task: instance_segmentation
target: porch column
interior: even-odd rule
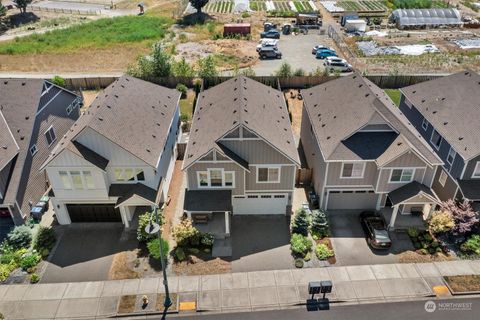
[[[394,206],[393,205],[393,209],[390,221],[389,228],[390,229],[394,229],[394,225],[397,215],[399,209],[399,205],[398,204]]]
[[[129,228],[130,226],[128,218],[127,213],[124,206],[121,206],[119,207],[122,220],[122,221],[125,226],[125,228]]]
[[[230,223],[229,212],[227,211],[225,211],[225,232],[226,236],[230,236]]]
[[[378,197],[376,205],[376,209],[378,212],[381,208],[382,201],[383,197],[383,194],[378,194]]]
[[[192,218],[191,212],[189,211],[183,211],[187,214],[187,218],[190,219]]]

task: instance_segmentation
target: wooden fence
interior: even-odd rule
[[[299,168],[301,169],[297,169],[296,176],[295,184],[298,186],[308,186],[311,184],[312,176],[312,169],[304,168]]]

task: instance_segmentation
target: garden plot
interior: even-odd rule
[[[386,6],[383,1],[372,0],[370,1],[341,1],[337,2],[337,6],[339,6],[343,8],[347,11],[364,12],[382,12],[387,11],[388,8]]]
[[[429,44],[400,45],[398,46],[380,46],[374,41],[361,41],[357,43],[358,48],[362,51],[365,56],[390,55],[409,55],[416,56],[421,55],[427,53],[436,53],[440,51],[435,45]]]
[[[315,4],[311,1],[250,1],[250,6],[251,10],[256,11],[270,11],[291,12],[310,12],[319,11]]]
[[[226,0],[212,0],[214,1],[209,1],[207,5],[205,6],[204,11],[207,13],[229,13],[233,12],[234,6],[234,1]]]
[[[480,38],[475,38],[477,39],[460,39],[452,41],[456,44],[456,45],[462,49],[480,49]]]

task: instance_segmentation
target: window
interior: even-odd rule
[[[274,198],[285,198],[285,195],[274,195]]]
[[[94,184],[93,177],[90,171],[82,171],[85,182],[87,190],[88,189],[93,189],[95,188]]]
[[[56,139],[55,133],[53,127],[51,127],[45,132],[45,136],[47,141],[48,146],[51,146],[52,144]]]
[[[59,171],[60,181],[61,179],[62,184],[64,189],[72,189],[72,186],[71,181],[69,177],[68,172],[64,171]]]
[[[72,103],[71,105],[69,105],[66,109],[67,115],[70,115],[73,109]]]
[[[443,169],[442,171],[439,178],[439,183],[440,183],[442,187],[444,187],[447,179],[447,175],[445,171]]]
[[[218,187],[223,185],[222,176],[222,170],[210,170],[210,186],[214,187]]]
[[[473,178],[480,178],[480,161],[477,161],[472,177]]]
[[[391,172],[390,182],[402,183],[407,182],[411,182],[413,179],[415,169],[393,169]]]
[[[199,185],[203,187],[208,186],[208,173],[206,172],[200,172],[199,171],[198,176]]]
[[[145,181],[145,175],[143,169],[136,169],[136,177],[137,181]]]
[[[35,144],[30,148],[30,152],[33,157],[38,151],[38,149],[36,145]]]
[[[432,135],[430,141],[435,147],[437,150],[439,149],[441,144],[442,138],[436,130],[433,130]]]
[[[271,195],[261,195],[261,198],[271,198]]]
[[[233,186],[233,182],[234,176],[233,172],[225,172],[225,186]]]
[[[344,163],[342,169],[341,178],[363,178],[365,166],[365,163]]]
[[[80,171],[71,171],[70,174],[74,189],[79,190],[83,190],[83,184],[81,175]]]
[[[424,131],[425,129],[425,132],[428,128],[429,123],[426,119],[425,117],[422,122],[422,125],[421,125]]]
[[[234,176],[234,172],[230,171],[223,171],[223,169],[208,169],[207,171],[197,172],[198,187],[218,187],[216,188],[225,187],[231,188],[235,187]]]
[[[115,168],[114,171],[114,175],[115,181],[121,181],[132,182],[145,181],[145,174],[143,169],[137,168]]]
[[[279,183],[280,181],[280,168],[278,167],[257,167],[257,183]]]
[[[453,164],[456,154],[455,150],[451,147],[450,148],[447,158],[447,162],[451,165]]]
[[[121,169],[114,169],[114,174],[116,182],[117,181],[123,181],[125,180],[123,174],[123,170]]]

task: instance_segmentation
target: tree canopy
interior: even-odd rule
[[[17,8],[21,10],[19,11],[22,13],[26,13],[27,6],[33,1],[31,0],[13,0],[14,3]]]
[[[197,10],[198,13],[200,13],[202,12],[202,8],[208,3],[208,0],[189,0],[189,1],[193,7]]]

